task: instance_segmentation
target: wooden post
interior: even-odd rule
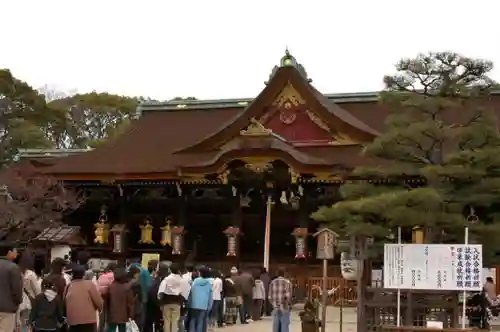
[[[317,240],[317,253],[316,255],[317,259],[323,260],[323,272],[322,297],[322,303],[321,332],[326,332],[326,319],[327,307],[328,291],[327,287],[328,275],[328,260],[334,259],[335,253],[335,247],[338,236],[335,232],[327,228],[323,228],[313,235]]]
[[[266,210],[265,229],[264,246],[264,250],[263,265],[266,270],[269,271],[270,249],[271,224],[271,220],[272,206],[273,202],[272,201],[271,195],[268,195],[266,203]]]
[[[357,327],[358,331],[365,331],[367,328],[367,323],[365,318],[366,314],[366,288],[371,279],[371,272],[370,263],[367,258],[367,254],[368,238],[365,236],[361,236],[357,237],[351,237],[351,255],[353,258],[361,260],[362,270],[358,273],[357,286]]]

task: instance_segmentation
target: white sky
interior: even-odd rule
[[[498,64],[493,77],[500,81],[500,28],[499,24],[500,0],[420,0],[416,1],[388,0],[312,0],[308,1],[256,0],[251,1],[219,0],[141,0],[69,0],[2,0],[0,4],[0,68],[10,68],[16,76],[38,88],[47,84],[65,91],[76,89],[80,92],[95,90],[128,95],[141,95],[165,100],[177,96],[195,96],[199,98],[222,98],[253,97],[261,91],[264,82],[288,46],[291,52],[305,67],[317,88],[324,93],[372,91],[380,89],[383,75],[392,73],[394,64],[402,57],[415,56],[418,52],[452,50],[471,57],[487,58]]]

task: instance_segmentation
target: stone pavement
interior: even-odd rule
[[[264,317],[263,320],[250,323],[245,325],[237,324],[231,327],[217,328],[213,331],[218,332],[272,332],[272,322],[270,317]],[[340,312],[339,308],[333,307],[328,307],[327,314],[327,321],[326,332],[340,332],[339,319]],[[344,308],[343,315],[343,325],[342,332],[356,332],[356,311],[352,308]],[[299,310],[294,310],[292,313],[292,320],[290,330],[290,332],[301,332],[301,326],[300,319],[298,315]]]

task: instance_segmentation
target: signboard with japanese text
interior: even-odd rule
[[[335,255],[335,245],[337,234],[329,229],[324,228],[319,231],[313,235],[317,240],[317,253],[316,258],[322,260],[329,260],[334,259]]]
[[[461,290],[472,291],[481,290],[483,281],[482,274],[482,245],[474,245],[422,244],[385,244],[384,249],[384,287],[388,288],[434,290]]]

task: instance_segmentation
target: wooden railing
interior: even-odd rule
[[[333,305],[338,306],[341,304],[345,306],[355,306],[357,302],[357,297],[356,286],[355,282],[348,281],[340,277],[331,277],[327,279],[327,290],[337,289],[334,293],[328,297],[328,305]],[[306,286],[306,296],[310,298],[317,298],[321,299],[321,296],[320,296],[323,284],[323,278],[313,277],[307,279]],[[296,283],[295,279],[291,279],[292,283]]]

